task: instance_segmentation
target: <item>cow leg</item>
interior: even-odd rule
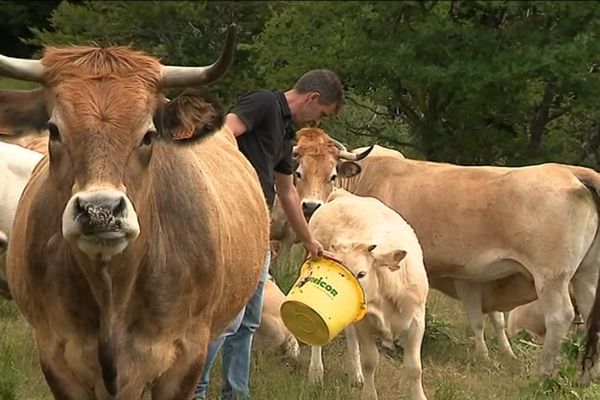
[[[479,284],[468,282],[463,280],[455,279],[454,282],[457,294],[460,299],[463,303],[471,328],[475,336],[476,355],[477,355],[486,359],[490,356],[484,339],[484,332],[485,324],[484,315],[482,309],[482,288]]]
[[[512,358],[517,358],[513,351],[510,343],[507,336],[506,329],[506,325],[504,315],[502,312],[489,312],[488,315],[495,329],[497,339],[500,351]]]
[[[357,335],[353,324],[345,329],[346,340],[347,344],[348,358],[348,367],[352,382],[356,385],[361,386],[364,384],[364,378],[362,370],[360,364],[360,354],[358,340]]]
[[[425,314],[423,309],[413,319],[404,336],[404,368],[405,374],[411,385],[411,395],[410,399],[415,400],[427,400],[423,389],[422,380],[421,347],[425,329]]]
[[[204,347],[196,346],[185,346],[180,349],[179,356],[173,364],[173,366],[168,370],[158,379],[152,389],[151,400],[185,400],[193,398],[194,392],[197,384],[202,373],[207,353],[208,333],[205,333]]]
[[[598,269],[596,265],[589,267],[587,264],[591,262],[586,258],[572,279],[571,282],[573,288],[572,293],[577,306],[577,309],[584,322],[588,320],[593,304],[596,291],[596,282],[598,282]],[[591,260],[596,264],[597,260]]]
[[[92,400],[96,399],[92,387],[84,385],[77,377],[69,367],[64,357],[64,346],[53,343],[41,343],[38,339],[39,358],[42,371],[55,400]]]
[[[568,283],[566,280],[545,281],[538,286],[536,283],[536,288],[543,312],[546,329],[546,334],[538,365],[535,373],[538,375],[548,375],[552,373],[554,369],[554,364],[559,354],[561,343],[566,337],[574,317],[574,310],[569,296]]]
[[[367,325],[363,322],[355,325],[360,351],[360,356],[362,369],[364,376],[364,385],[362,391],[361,399],[366,400],[377,400],[377,394],[374,381],[374,377],[379,358],[379,353],[375,342],[371,334],[371,331]]]
[[[311,346],[311,356],[308,374],[308,379],[310,383],[315,384],[322,384],[323,380],[324,370],[322,358],[322,347],[318,346]]]

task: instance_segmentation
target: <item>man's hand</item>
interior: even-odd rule
[[[321,243],[314,238],[313,239],[312,236],[310,241],[304,243],[304,245],[305,249],[308,254],[308,258],[315,258],[323,256],[324,252],[324,249]]]

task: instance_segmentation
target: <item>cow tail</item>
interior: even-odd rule
[[[98,356],[104,384],[107,391],[113,398],[117,393],[117,380],[118,376],[116,358],[117,350],[115,344],[113,331],[114,325],[114,306],[112,286],[112,281],[107,269],[106,264],[102,263],[100,268],[101,284],[100,314],[98,344]]]
[[[598,347],[600,327],[600,275],[599,275],[592,309],[588,319],[587,330],[584,353],[582,360],[582,373],[584,377],[589,376],[591,370],[594,366],[596,362],[598,354]],[[575,174],[581,183],[585,185],[592,193],[598,210],[600,215],[600,176],[594,171],[588,169],[573,167]]]

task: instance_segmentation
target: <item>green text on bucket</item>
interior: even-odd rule
[[[319,278],[311,277],[310,277],[308,281],[309,282],[314,284],[324,289],[334,297],[338,294],[337,290],[335,289],[329,284],[320,277]]]

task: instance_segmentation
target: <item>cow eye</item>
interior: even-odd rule
[[[331,176],[330,181],[333,182],[337,179],[337,174],[335,174]]]
[[[357,279],[361,279],[365,277],[367,274],[367,272],[365,271],[360,271],[357,275]]]
[[[300,172],[296,171],[294,173],[294,177],[298,179],[301,179],[302,178],[302,174]]]
[[[142,139],[141,144],[146,146],[151,144],[152,142],[153,137],[156,135],[156,132],[152,130],[149,130],[144,136]]]
[[[59,130],[56,124],[50,122],[47,124],[47,128],[49,132],[49,139],[52,141],[56,141],[60,142],[61,138]]]

